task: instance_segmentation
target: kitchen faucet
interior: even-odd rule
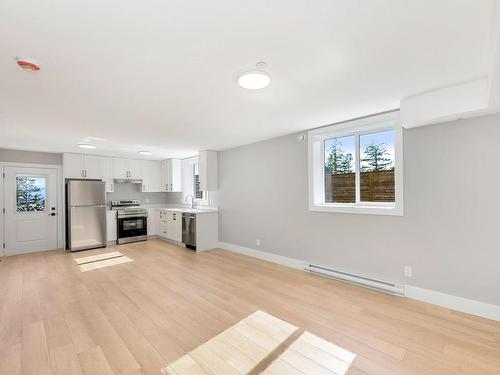
[[[185,198],[185,202],[187,202],[189,197],[191,198],[191,209],[194,209],[194,199],[193,195],[189,194],[187,194]]]

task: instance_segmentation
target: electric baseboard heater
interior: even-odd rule
[[[333,278],[377,290],[396,295],[403,296],[405,293],[403,285],[399,285],[394,283],[375,279],[345,272],[317,265],[309,264],[304,267],[305,271],[322,276]]]

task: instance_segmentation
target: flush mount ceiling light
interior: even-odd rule
[[[241,74],[238,79],[238,83],[241,87],[246,89],[253,90],[262,89],[268,86],[271,82],[271,78],[270,74],[264,71],[260,70],[251,70],[253,71],[248,71]]]
[[[150,151],[139,151],[137,152],[141,155],[152,155],[152,152]]]
[[[96,147],[95,145],[89,144],[78,144],[78,147],[86,149],[95,149]]]

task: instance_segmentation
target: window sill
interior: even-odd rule
[[[398,205],[383,206],[369,205],[360,205],[338,204],[311,204],[309,207],[309,211],[326,212],[356,214],[380,215],[397,216],[403,216],[403,208]]]

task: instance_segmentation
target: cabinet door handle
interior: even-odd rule
[[[113,183],[111,183],[110,186],[110,190],[113,191],[114,190],[113,185]]]
[[[85,177],[87,177],[87,170],[85,170]]]

